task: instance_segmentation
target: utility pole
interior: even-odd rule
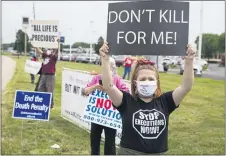
[[[33,17],[34,21],[36,17],[35,10],[35,2],[33,2]],[[37,58],[37,53],[35,48],[35,55]]]
[[[24,32],[25,32],[24,35],[24,51],[26,57],[27,49],[27,38],[26,29],[27,29],[25,25]]]
[[[33,19],[35,20],[36,15],[35,12],[35,2],[33,2]]]
[[[91,21],[90,22],[90,32],[91,30],[90,35],[90,47],[89,60],[91,64],[91,55],[93,50],[92,45],[92,39],[93,27],[93,23],[95,22]]]
[[[59,32],[58,43],[58,60],[60,60],[61,54],[60,48],[61,50],[61,44],[60,40],[61,36],[61,32]]]
[[[26,32],[27,34],[27,29],[29,25],[29,18],[27,17],[23,17],[22,20],[22,24],[24,31],[24,52],[26,57],[27,51],[27,36]]]
[[[69,53],[69,61],[71,61],[72,51],[72,46],[73,42],[70,42]],[[73,32],[72,28],[69,28],[69,29],[70,34],[74,34],[73,33],[72,30]]]
[[[203,1],[201,1],[200,16],[200,33],[199,37],[198,52],[198,59],[200,62],[201,58],[202,44],[202,32],[203,18]]]

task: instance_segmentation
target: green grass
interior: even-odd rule
[[[23,148],[21,148],[21,130],[22,120],[12,119],[12,114],[14,94],[16,89],[25,90],[34,90],[35,86],[31,84],[29,74],[23,72],[24,68],[25,59],[21,57],[20,59],[14,58],[17,63],[14,77],[7,86],[6,90],[3,94],[2,109],[2,154],[77,154],[81,155],[89,154],[90,150],[89,133],[81,129],[75,125],[67,121],[60,117],[61,102],[61,72],[63,67],[71,68],[90,71],[93,70],[100,71],[100,67],[95,65],[89,65],[77,63],[63,62],[57,62],[57,71],[55,95],[56,108],[51,113],[50,121],[46,122],[24,121],[23,126]],[[196,78],[194,86],[192,90],[183,101],[178,109],[170,116],[169,131],[169,150],[167,154],[224,154],[224,81],[220,81],[203,78]],[[160,74],[161,82],[162,91],[172,90],[180,84],[181,80],[181,76],[162,73]],[[61,146],[61,150],[54,150],[49,147],[55,143]],[[122,68],[119,68],[119,74],[122,75]],[[101,154],[103,154],[103,142],[101,148]],[[37,141],[37,146],[35,143],[35,138]]]

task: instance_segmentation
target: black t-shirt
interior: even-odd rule
[[[172,96],[172,91],[163,94],[159,97],[154,99],[149,103],[146,103],[138,98],[136,101],[132,96],[132,95],[126,92],[122,91],[123,97],[122,104],[116,109],[121,113],[122,119],[122,134],[120,146],[126,148],[127,148],[145,153],[153,154],[156,153],[160,153],[164,152],[168,150],[168,122],[170,113],[177,109]]]

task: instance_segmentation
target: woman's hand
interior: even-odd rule
[[[195,57],[196,52],[194,50],[190,44],[188,44],[187,47],[186,55],[187,54],[184,58],[186,59],[184,60],[193,60]]]
[[[93,85],[94,86],[84,88],[82,92],[83,95],[87,96],[93,92],[93,91],[97,89],[103,91],[104,91],[103,86],[99,85],[100,84],[97,84]]]
[[[107,56],[109,51],[107,50],[109,50],[108,43],[105,41],[101,48],[100,47],[99,53],[101,57],[103,57]]]
[[[93,90],[97,89],[103,91],[104,91],[104,89],[102,85],[98,84],[97,83],[94,87],[95,89]]]

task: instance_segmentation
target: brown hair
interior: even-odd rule
[[[154,67],[154,63],[149,61],[145,59],[138,59],[134,64],[132,71],[131,78],[131,92],[134,98],[137,99],[136,88],[135,80],[137,80],[138,74],[139,71],[145,69],[147,69],[155,72],[157,74],[155,74],[157,82],[157,89],[155,93],[154,98],[156,98],[160,96],[161,95],[160,82],[159,77],[159,73],[155,66]]]

